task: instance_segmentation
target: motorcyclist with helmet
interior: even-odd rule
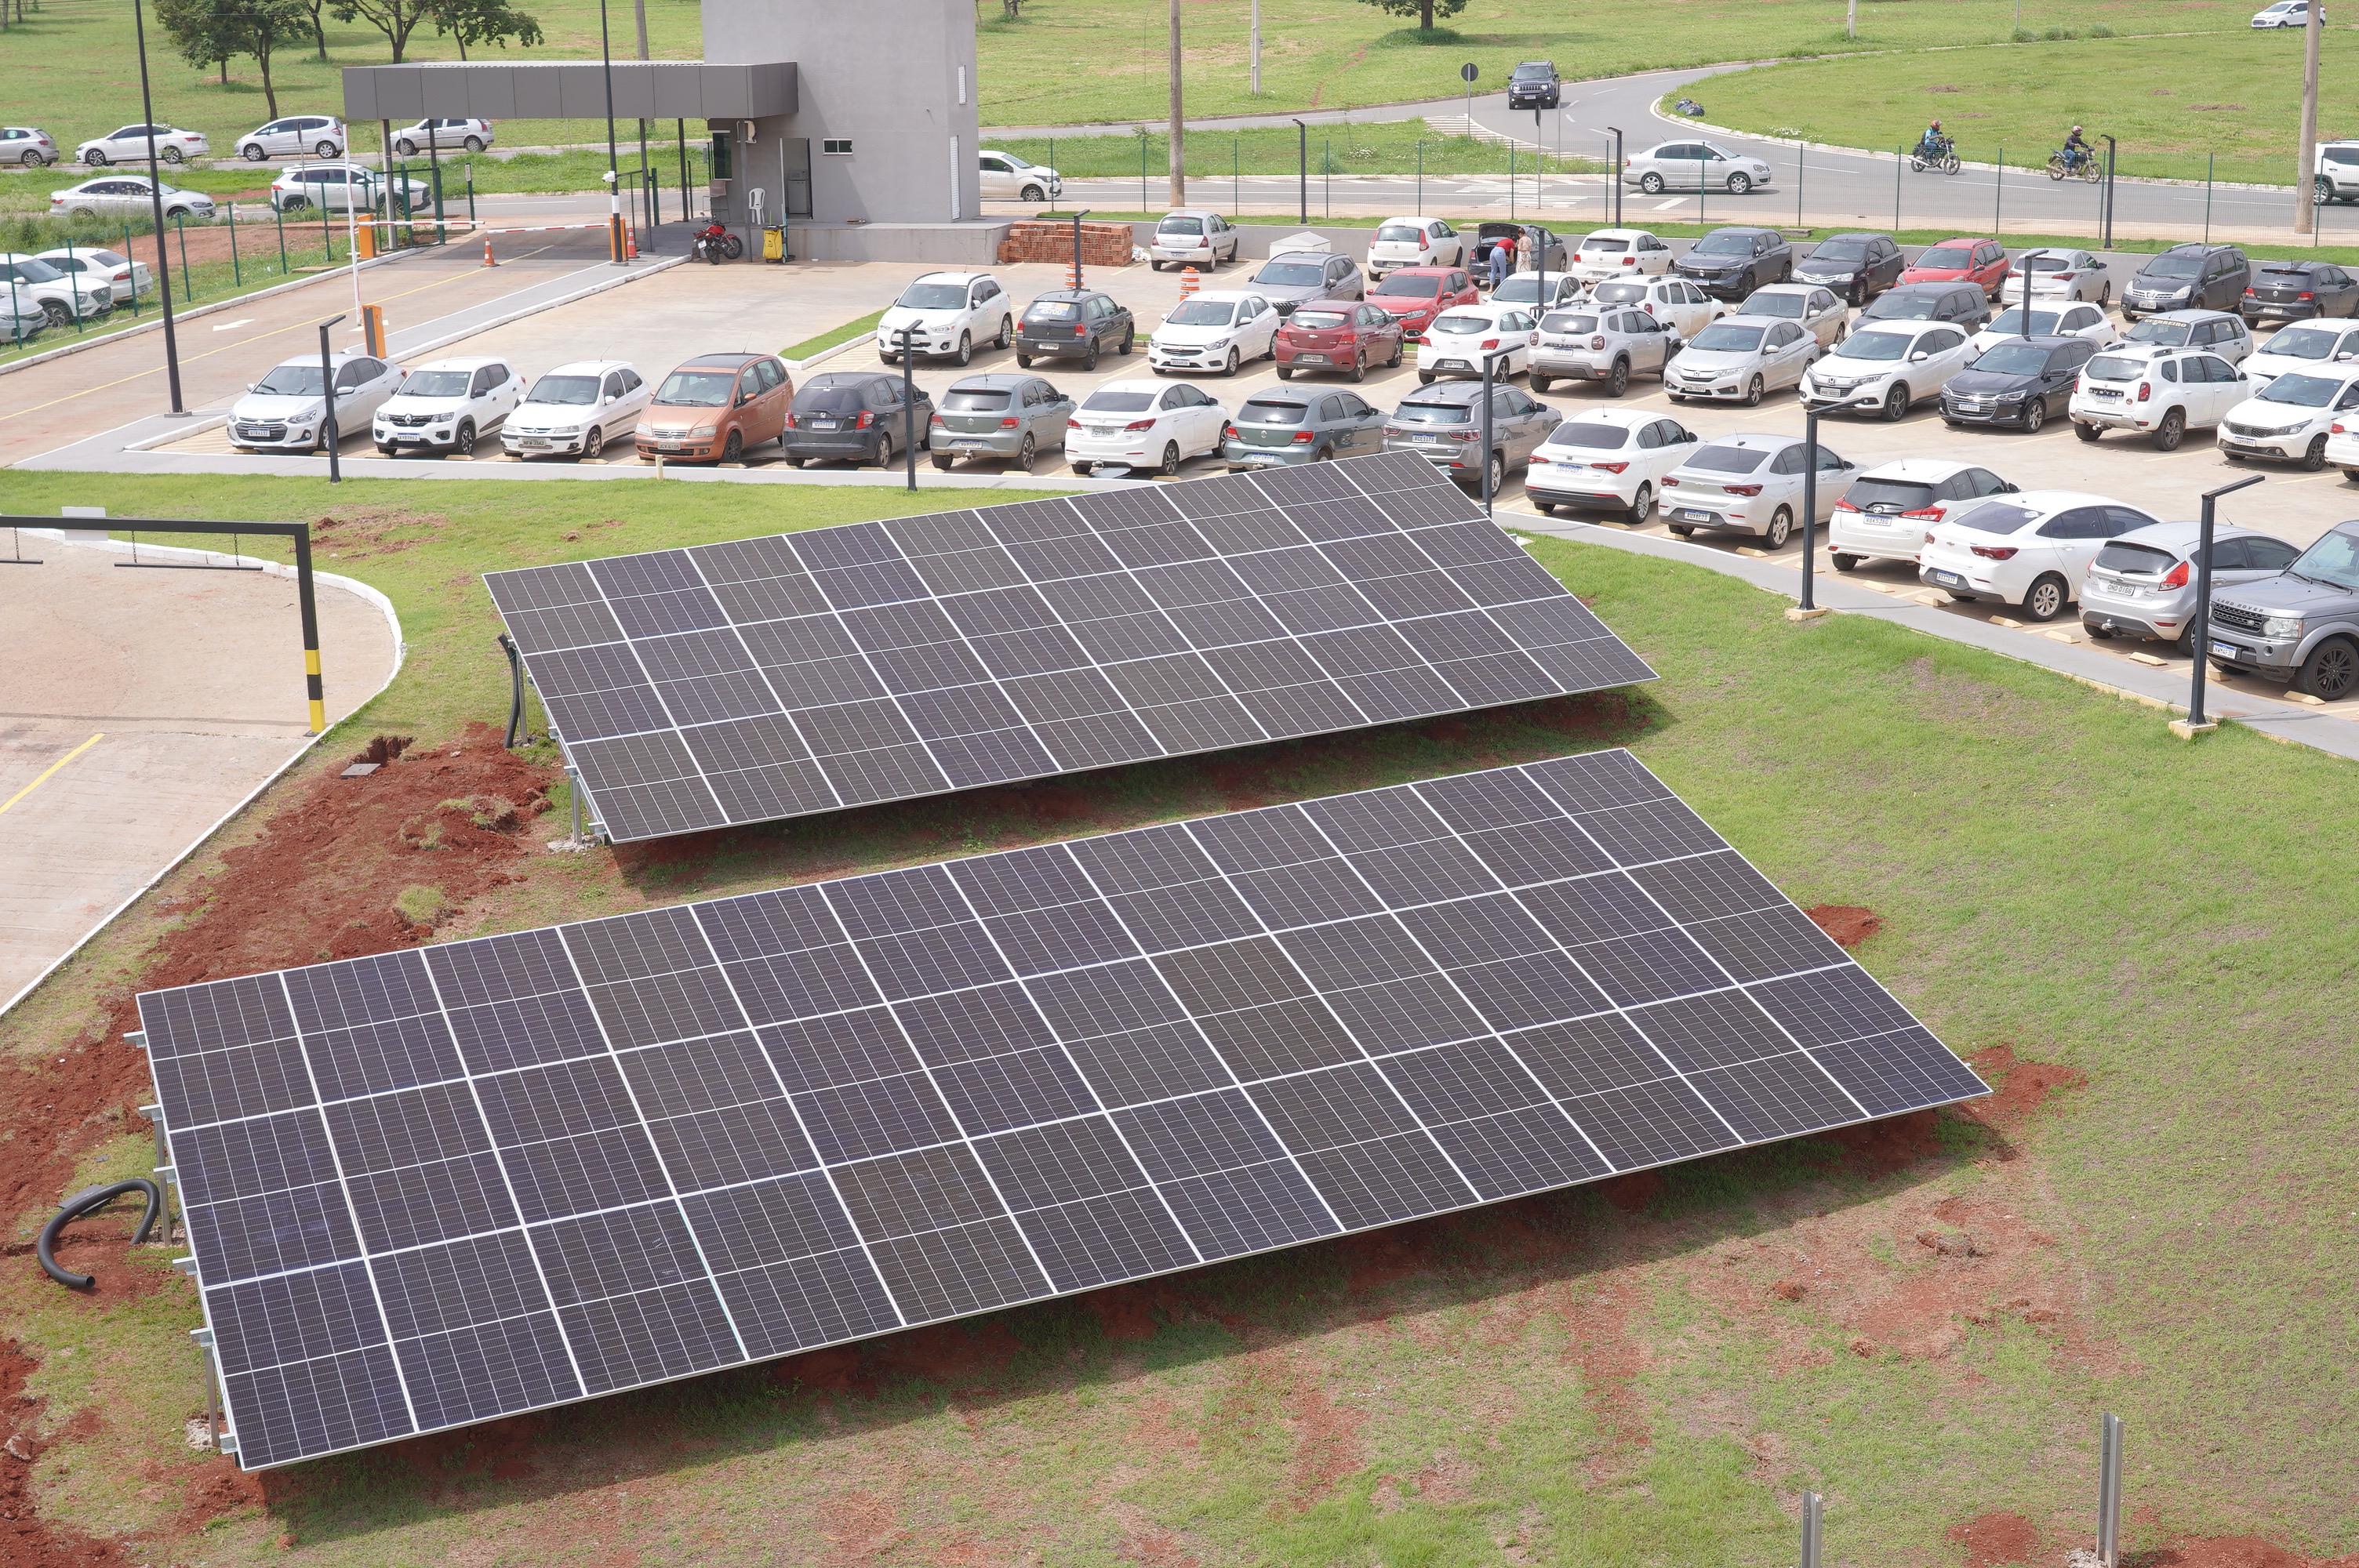
[[[2061,151],[2067,168],[2077,169],[2085,160],[2094,157],[2093,146],[2084,137],[2082,126],[2076,124],[2071,127]]]
[[[1917,156],[1927,162],[1938,162],[1948,155],[1951,148],[1950,139],[1943,134],[1940,120],[1933,119],[1921,135]]]

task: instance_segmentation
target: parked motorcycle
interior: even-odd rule
[[[715,222],[696,232],[691,246],[691,256],[715,265],[740,258],[744,253],[744,243],[741,238],[730,232],[721,223]]]

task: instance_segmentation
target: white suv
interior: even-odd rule
[[[2125,343],[2092,359],[2080,376],[2067,410],[2082,440],[2096,442],[2108,428],[2147,434],[2158,449],[2175,450],[2189,428],[2212,428],[2249,395],[2250,384],[2243,372],[2215,353]]]
[[[429,156],[438,151],[480,152],[494,145],[495,137],[492,121],[470,118],[426,119],[393,133],[393,149],[402,157]]]
[[[874,333],[877,354],[885,363],[898,363],[903,330],[912,330],[912,351],[919,356],[953,358],[960,366],[970,362],[978,340],[989,340],[995,348],[1006,349],[1014,337],[1014,314],[1011,300],[996,279],[985,273],[938,272],[922,275],[907,286],[896,302],[884,312]]]
[[[291,168],[282,172],[270,188],[270,204],[284,214],[316,209],[335,212],[372,211],[382,201],[389,182],[375,169],[357,164],[330,163]],[[417,179],[405,179],[403,183],[412,214],[425,211],[432,200],[432,187]]]
[[[32,255],[0,252],[0,294],[5,294],[22,314],[27,306],[38,307],[53,326],[71,326],[77,319],[88,319],[112,309],[113,297],[110,286],[80,281]]]
[[[329,115],[286,116],[264,124],[238,140],[237,155],[250,162],[261,163],[274,157],[297,157],[309,153],[322,158],[342,157],[346,150],[347,134],[342,123]]]
[[[1973,357],[1972,342],[1957,323],[1888,319],[1864,321],[1830,354],[1815,362],[1801,381],[1800,391],[1805,408],[1875,414],[1897,423],[1916,402],[1934,398]]]
[[[504,359],[463,357],[433,362],[408,373],[395,395],[377,409],[372,423],[372,437],[380,453],[393,457],[405,449],[467,457],[473,454],[478,436],[498,427],[523,398],[524,382]]]

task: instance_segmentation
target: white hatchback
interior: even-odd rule
[[[1948,322],[1888,319],[1863,323],[1834,351],[1812,365],[1800,386],[1806,408],[1871,413],[1896,423],[1919,401],[1933,398],[1973,356],[1970,341],[1961,327]]]
[[[2067,409],[2079,438],[2094,442],[2109,428],[2148,435],[2158,450],[2175,450],[2189,428],[2212,428],[2250,394],[2249,383],[2236,367],[2214,353],[2127,343],[2093,358],[2082,371]]]
[[[494,123],[481,118],[429,118],[393,132],[394,152],[403,157],[433,156],[438,152],[481,152],[495,144]]]
[[[1593,232],[1581,241],[1569,260],[1571,272],[1586,283],[1596,283],[1617,277],[1657,276],[1669,273],[1674,257],[1669,246],[1651,232],[1634,229],[1610,228]]]
[[[1984,467],[1944,460],[1903,459],[1862,473],[1833,510],[1829,531],[1830,559],[1839,571],[1852,571],[1864,559],[1892,559],[1916,564],[1927,530],[1956,511],[1993,496],[2015,493],[2017,488]]]
[[[2068,336],[2086,339],[2102,347],[2110,347],[2122,341],[2122,335],[2101,308],[2090,303],[2041,302],[2036,293],[2030,314],[2030,336]],[[1971,340],[1973,351],[1977,357],[2005,340],[2025,336],[2022,308],[2019,304],[1999,313]]]
[[[1052,168],[1032,163],[1017,155],[997,150],[981,150],[977,153],[980,193],[984,198],[1038,202],[1049,200],[1062,193],[1061,175]]]
[[[1731,531],[1760,536],[1770,550],[1783,546],[1799,520],[1811,449],[1806,441],[1786,435],[1742,434],[1717,438],[1699,448],[1690,448],[1681,463],[1663,479],[1663,514],[1671,534],[1686,537],[1699,530]],[[1861,470],[1821,443],[1817,446],[1814,510],[1824,524]]]
[[[1495,381],[1505,380],[1528,368],[1529,357],[1539,333],[1535,319],[1524,307],[1486,304],[1454,307],[1436,319],[1420,341],[1417,367],[1419,383],[1430,384],[1439,377],[1480,378],[1486,356],[1501,351],[1491,371]]]
[[[1388,218],[1379,224],[1369,247],[1368,269],[1378,277],[1395,269],[1408,266],[1462,266],[1465,261],[1466,241],[1443,219],[1411,215]]]
[[[923,275],[908,285],[894,304],[884,312],[874,335],[877,352],[884,363],[897,363],[905,329],[913,352],[921,357],[950,357],[962,366],[970,362],[978,341],[988,341],[996,348],[1006,349],[1014,336],[1014,310],[1008,296],[996,279],[987,273],[937,272]]]
[[[2146,513],[2101,495],[2055,490],[2019,492],[1965,508],[1927,532],[1919,555],[1919,579],[1959,600],[1995,602],[2020,608],[2027,620],[2051,622],[2078,598],[2083,579],[2095,557],[2110,539],[2161,521]]]
[[[1188,458],[1219,452],[1228,417],[1226,408],[1190,384],[1165,384],[1150,380],[1125,379],[1108,382],[1091,393],[1067,422],[1065,453],[1075,473],[1085,476],[1101,466],[1151,470],[1171,476]]]
[[[337,158],[345,156],[347,135],[344,125],[331,115],[299,115],[278,118],[246,134],[237,142],[237,156],[256,164],[276,157],[314,155],[321,158]]]
[[[2102,306],[2110,301],[2112,287],[2108,265],[2087,250],[2049,246],[2023,252],[2016,257],[2001,294],[2001,299],[2021,300],[2024,276],[2029,272],[2033,301],[2058,297],[2091,301]]]
[[[143,124],[124,126],[104,135],[82,142],[77,149],[77,159],[89,167],[104,167],[118,163],[145,162],[149,154],[151,126]],[[152,126],[155,155],[163,162],[177,165],[210,154],[209,139],[201,133],[163,125]]]
[[[607,445],[632,439],[655,390],[628,362],[595,361],[562,364],[542,374],[508,416],[500,432],[506,452],[519,458],[566,455],[597,458]]]
[[[470,356],[436,361],[408,373],[395,395],[378,408],[372,422],[372,437],[379,451],[389,457],[409,449],[464,457],[473,455],[478,437],[495,430],[518,406],[524,393],[524,379],[504,359]]]
[[[1692,283],[1680,277],[1615,278],[1596,284],[1591,291],[1590,302],[1598,306],[1631,306],[1663,321],[1683,339],[1691,339],[1711,322],[1734,312],[1737,307],[1711,298]]]
[[[1602,408],[1586,410],[1560,423],[1530,457],[1525,478],[1526,494],[1544,515],[1559,506],[1624,511],[1632,524],[1643,524],[1652,514],[1660,481],[1695,449],[1700,438],[1674,420],[1649,410]]]
[[[2251,459],[2293,461],[2314,472],[2332,460],[2335,432],[2343,431],[2344,416],[2359,415],[2359,366],[2343,365],[2322,373],[2295,373],[2276,377],[2265,390],[2236,404],[2224,415],[2214,439],[2219,451],[2230,460]],[[2359,457],[2359,441],[2345,431],[2342,437],[2348,461]]]
[[[1147,364],[1156,374],[1213,369],[1225,375],[1234,375],[1244,362],[1274,356],[1275,335],[1283,320],[1274,306],[1256,293],[1245,290],[1208,290],[1180,301],[1152,331],[1147,343]]]

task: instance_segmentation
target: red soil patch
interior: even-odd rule
[[[865,1398],[896,1380],[919,1379],[964,1392],[980,1391],[1021,1352],[1021,1345],[1003,1323],[948,1323],[910,1330],[859,1344],[810,1352],[779,1360],[770,1375],[782,1385],[806,1387],[821,1392]]]
[[[1967,1059],[1996,1090],[1992,1096],[1973,1103],[1967,1113],[2001,1132],[2016,1130],[2044,1108],[2049,1098],[2056,1092],[2083,1088],[2089,1080],[2081,1070],[2062,1065],[2030,1062],[2019,1058],[2010,1045],[1997,1044],[1975,1053]]]
[[[1432,1238],[1425,1226],[1408,1226],[1349,1237],[1335,1243],[1349,1270],[1346,1290],[1357,1297],[1404,1280],[1431,1274],[1436,1267],[1429,1250]]]
[[[1570,1310],[1570,1328],[1575,1347],[1569,1355],[1582,1371],[1584,1398],[1605,1442],[1586,1465],[1592,1482],[1606,1481],[1633,1455],[1651,1445],[1651,1428],[1636,1382],[1644,1362],[1644,1351],[1630,1327],[1641,1293],[1636,1281],[1610,1277],[1600,1289]]]
[[[2028,1519],[2012,1513],[1992,1512],[1954,1526],[1946,1532],[1947,1539],[1965,1549],[1965,1568],[1999,1568],[2003,1565],[2029,1563],[2039,1549],[2039,1531]]]
[[[1844,1149],[1870,1177],[1881,1177],[1907,1168],[1938,1152],[1940,1146],[1936,1111],[1924,1110],[1819,1134],[1820,1138]]]
[[[1367,1419],[1364,1411],[1338,1406],[1313,1377],[1298,1373],[1288,1395],[1289,1424],[1294,1430],[1297,1444],[1289,1473],[1289,1493],[1297,1509],[1308,1509],[1365,1464],[1361,1432]]]
[[[141,1299],[159,1292],[168,1277],[162,1271],[134,1265],[130,1260],[131,1238],[136,1227],[143,1200],[133,1193],[117,1199],[110,1208],[75,1222],[61,1233],[53,1248],[53,1256],[67,1271],[92,1277],[94,1283],[87,1290],[61,1292],[63,1296],[92,1304],[89,1310],[103,1311],[116,1303]],[[5,1248],[5,1256],[32,1258],[35,1246],[27,1242]]]
[[[1647,1170],[1596,1183],[1595,1188],[1599,1195],[1614,1206],[1625,1213],[1636,1214],[1644,1211],[1659,1195],[1663,1186],[1663,1177],[1658,1170]]]
[[[1881,930],[1884,925],[1882,917],[1866,908],[1859,906],[1820,904],[1804,912],[1830,938],[1844,948],[1854,947]]]
[[[2124,1558],[2130,1568],[2359,1568],[2359,1555],[2322,1559],[2295,1552],[2251,1537],[2189,1539],[2154,1552]]]
[[[26,1382],[37,1364],[12,1341],[0,1341],[0,1425],[7,1429],[0,1446],[0,1560],[13,1568],[79,1568],[125,1562],[113,1544],[42,1519],[37,1513],[30,1487],[31,1463],[46,1445],[36,1441],[32,1430],[40,1413],[40,1401],[26,1391]]]
[[[1126,1558],[1147,1568],[1198,1568],[1198,1560],[1184,1550],[1177,1535],[1165,1528],[1143,1523],[1128,1531],[1123,1549]]]

